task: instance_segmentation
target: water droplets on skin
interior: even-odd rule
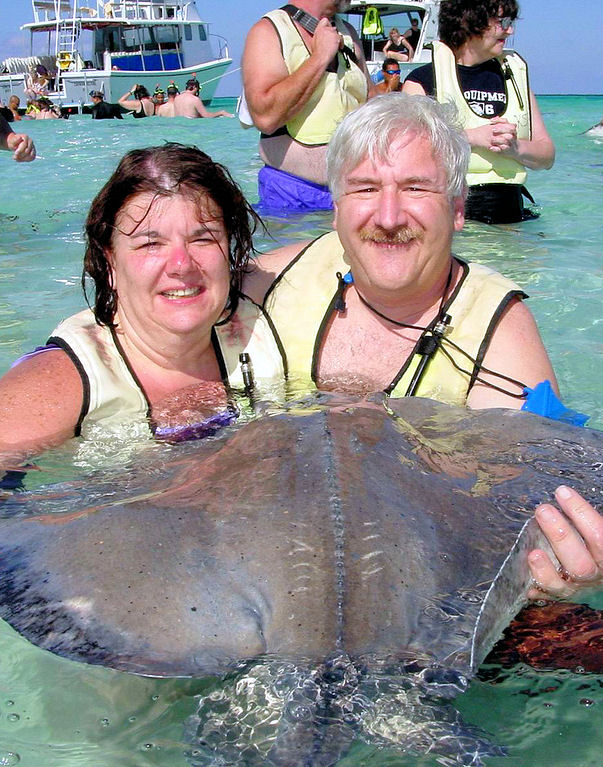
[[[20,762],[20,755],[15,752],[0,752],[0,767],[12,767]]]

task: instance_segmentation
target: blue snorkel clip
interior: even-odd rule
[[[576,426],[584,426],[590,416],[584,414],[572,409],[566,407],[559,399],[554,392],[549,379],[539,383],[532,389],[525,387],[523,393],[526,398],[521,410],[537,414],[541,416]]]

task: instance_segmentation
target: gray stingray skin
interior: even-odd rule
[[[572,484],[592,501],[600,501],[602,433],[567,426],[526,414],[502,410],[470,412],[421,399],[350,402],[339,399],[305,408],[301,406],[227,430],[221,437],[164,451],[162,460],[147,458],[133,473],[64,490],[54,502],[65,510],[52,513],[33,495],[9,503],[0,522],[0,615],[33,643],[67,658],[157,676],[200,676],[225,672],[239,661],[267,654],[312,661],[343,653],[362,662],[442,667],[470,678],[521,604],[529,581],[525,552],[542,542],[532,517],[535,504],[550,499],[560,481]]]

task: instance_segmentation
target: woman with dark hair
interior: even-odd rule
[[[528,82],[527,63],[516,53],[503,51],[519,11],[517,0],[442,0],[439,13],[439,42],[434,43],[432,64],[417,68],[407,76],[402,90],[408,94],[433,95],[440,102],[455,102],[472,151],[467,181],[469,190],[464,217],[491,223],[510,223],[536,217],[535,213],[524,207],[523,196],[531,198],[525,187],[527,169],[547,169],[553,166],[555,150]]]
[[[241,295],[241,282],[252,250],[252,234],[260,221],[225,168],[194,147],[168,144],[128,152],[92,203],[86,223],[86,248],[82,283],[94,282],[93,306],[65,320],[54,331],[45,346],[20,359],[0,381],[0,455],[20,456],[56,445],[73,436],[90,434],[92,429],[152,434],[157,438],[176,440],[204,436],[235,417],[231,401],[231,387],[243,389],[248,383],[238,357],[245,352],[251,360],[257,383],[284,380],[282,357],[261,309]]]
[[[133,112],[134,118],[142,118],[155,115],[155,104],[148,91],[145,86],[136,84],[129,91],[119,98],[119,104],[126,109]]]

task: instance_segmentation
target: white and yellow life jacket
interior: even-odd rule
[[[489,119],[476,114],[471,108],[465,97],[458,78],[457,64],[453,51],[442,42],[433,42],[433,61],[435,92],[437,100],[442,103],[451,102],[456,106],[461,124],[465,130],[480,127],[488,123]],[[518,138],[531,139],[531,118],[527,64],[517,53],[507,53],[500,62],[506,91],[506,108],[502,115],[510,122],[516,124]],[[468,186],[492,183],[505,183],[523,185],[527,177],[526,167],[514,159],[482,148],[472,148],[467,179]]]
[[[317,239],[299,254],[279,276],[266,294],[264,308],[286,356],[286,362],[290,377],[301,383],[317,380],[319,356],[326,327],[334,311],[338,297],[339,281],[335,273],[349,271],[344,250],[335,231]],[[468,264],[458,259],[464,273],[443,310],[452,317],[446,337],[477,361],[475,366],[462,354],[444,341],[446,350],[464,373],[457,369],[444,353],[438,350],[430,362],[415,394],[455,405],[464,405],[503,309],[513,297],[526,297],[516,284],[489,268],[476,264]],[[409,384],[422,357],[417,351],[419,340],[414,351],[406,360],[400,360],[400,370],[385,391],[395,397],[405,396]]]
[[[150,433],[150,405],[135,375],[121,351],[112,328],[97,325],[92,311],[87,309],[62,322],[54,331],[48,342],[60,346],[74,363],[82,379],[84,398],[76,433],[86,437],[86,432],[96,425],[146,424]],[[285,373],[283,358],[268,322],[261,309],[249,299],[242,299],[234,316],[225,325],[216,325],[213,330],[212,340],[225,385],[243,390],[244,383],[238,354],[245,352],[249,354],[256,384],[260,392],[263,386],[272,388],[284,381]]]
[[[305,145],[323,145],[328,143],[337,125],[344,115],[366,101],[368,93],[368,86],[364,72],[354,61],[348,60],[340,53],[338,57],[338,72],[325,72],[310,98],[298,114],[286,124],[287,131],[292,138]],[[310,52],[290,17],[286,11],[279,9],[270,12],[265,15],[274,25],[280,39],[283,58],[290,74],[298,70],[310,56]],[[354,42],[345,23],[336,17],[335,26],[343,38],[344,45],[354,51]]]

